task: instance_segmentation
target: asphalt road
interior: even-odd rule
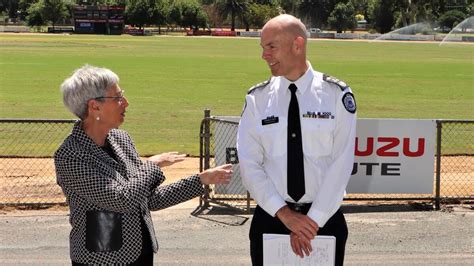
[[[432,211],[425,208],[402,205],[386,205],[382,207],[354,206],[344,206],[349,229],[349,237],[346,249],[346,265],[474,265],[474,208],[470,206],[446,208],[442,211]],[[216,207],[204,211],[199,214],[190,214],[197,209],[188,204],[153,213],[153,219],[161,250],[155,256],[155,265],[250,265],[248,232],[252,215],[230,213],[224,209]],[[0,265],[70,265],[68,246],[68,235],[70,228],[68,221],[68,212],[63,210],[42,210],[38,211],[0,211]]]

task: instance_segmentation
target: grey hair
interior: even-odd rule
[[[119,83],[119,77],[112,71],[106,68],[103,68],[87,65],[75,70],[71,76],[64,80],[60,87],[60,89],[63,94],[63,101],[65,106],[75,115],[81,119],[85,119],[88,114],[88,101],[97,97],[101,97],[105,96],[108,89],[114,85]]]

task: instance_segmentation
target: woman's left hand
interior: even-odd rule
[[[180,154],[177,152],[168,152],[149,157],[148,160],[153,162],[155,163],[160,167],[164,167],[173,165],[175,163],[180,162],[184,160],[186,156],[186,154]]]
[[[227,164],[216,167],[208,169],[204,171],[199,174],[201,182],[206,185],[213,184],[228,184],[230,181],[233,172],[232,168],[232,164]]]

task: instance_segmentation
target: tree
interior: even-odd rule
[[[150,16],[149,11],[150,7],[148,1],[146,0],[129,0],[126,6],[125,13],[128,23],[129,23],[133,25],[137,25],[140,29],[146,24],[150,21]]]
[[[131,24],[136,25],[141,29],[145,24],[155,24],[160,25],[166,23],[167,11],[166,4],[161,0],[129,0],[126,6],[125,13],[127,17],[127,21]]]
[[[126,6],[128,0],[75,0],[76,4],[85,5],[92,5],[96,6],[101,5],[113,5],[122,6]]]
[[[184,27],[186,25],[193,29],[197,29],[200,27],[206,27],[207,21],[207,15],[202,8],[202,6],[196,1],[187,1],[187,5],[184,6],[183,11],[183,17],[182,22]]]
[[[222,17],[219,12],[218,7],[213,4],[205,4],[204,6],[203,4],[203,9],[207,15],[208,19],[208,22],[212,25],[210,26],[215,27],[218,25],[222,25],[224,19]],[[214,0],[208,0],[208,2],[214,2]]]
[[[5,12],[7,13],[9,18],[15,18],[17,17],[17,13],[19,6],[19,1],[17,0],[0,0],[0,12]]]
[[[200,27],[205,27],[207,23],[207,15],[204,11],[201,5],[195,0],[178,0],[172,2],[169,13],[169,22],[174,23],[177,25],[184,27],[190,27],[190,29],[196,29]]]
[[[57,23],[61,20],[66,18],[70,16],[68,8],[68,4],[63,0],[39,0],[28,7],[27,11],[28,15],[26,16],[27,24],[31,26],[38,26],[45,25],[48,21],[52,23],[53,29],[54,29],[56,23]]]
[[[18,8],[19,18],[21,20],[26,20],[26,16],[28,15],[28,8],[34,3],[38,1],[32,2],[34,1],[24,0],[19,0]]]
[[[280,1],[279,5],[284,12],[288,14],[297,15],[297,11],[300,3],[300,0],[295,0],[287,1],[283,0],[281,1]]]
[[[248,10],[244,13],[245,19],[248,23],[249,27],[250,25],[256,28],[261,28],[266,22],[267,21],[273,17],[277,16],[279,13],[279,9],[278,11],[277,7],[263,4],[252,3],[248,6]]]
[[[41,13],[44,21],[51,21],[54,31],[55,24],[61,20],[70,16],[70,14],[67,6],[65,1],[63,0],[42,0],[40,1],[44,1],[44,5],[43,9]]]
[[[456,10],[450,10],[441,15],[438,21],[441,26],[447,27],[452,29],[454,27],[466,19],[467,17],[463,12]]]
[[[38,1],[38,2],[31,4],[27,10],[28,14],[26,18],[27,25],[32,26],[41,26],[45,24],[42,14],[44,7],[44,2],[42,1]]]
[[[350,2],[346,4],[342,3],[338,3],[328,19],[328,23],[329,23],[331,27],[336,29],[338,34],[348,29],[352,29],[351,30],[355,29],[357,23],[355,17],[355,10],[353,5]]]
[[[301,1],[298,7],[298,14],[310,24],[310,26],[314,26],[319,28],[323,28],[327,25],[327,21],[331,11],[335,8],[335,0],[301,0]]]
[[[394,26],[395,20],[394,14],[395,6],[395,0],[381,0],[375,3],[373,18],[374,19],[373,24],[375,29],[379,32],[383,34],[391,31],[392,27]]]
[[[230,14],[231,18],[231,31],[235,31],[235,18],[238,17],[242,17],[242,16],[246,9],[246,5],[248,4],[248,0],[216,0],[215,3],[217,6],[223,18],[227,18]]]
[[[353,6],[356,14],[360,14],[363,15],[364,18],[360,19],[356,19],[356,20],[360,20],[367,19],[369,16],[368,9],[369,11],[368,5],[369,7],[369,1],[367,0],[350,0],[350,4],[351,2]]]

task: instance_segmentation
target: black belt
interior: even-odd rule
[[[309,210],[312,205],[312,203],[298,203],[286,202],[286,203],[291,210],[301,213],[306,214]]]

